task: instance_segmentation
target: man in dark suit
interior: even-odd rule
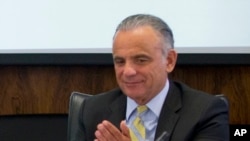
[[[113,40],[113,57],[116,76],[119,88],[105,93],[96,95],[86,100],[82,106],[82,113],[80,119],[81,127],[75,141],[128,141],[132,140],[145,141],[152,141],[157,140],[168,141],[229,141],[228,107],[225,102],[216,97],[206,93],[192,89],[182,83],[173,81],[168,79],[168,74],[173,71],[177,58],[177,54],[174,48],[174,41],[172,32],[168,25],[161,19],[152,15],[140,14],[130,16],[123,20],[117,27]],[[136,111],[137,107],[146,107],[142,112]],[[138,117],[138,121],[139,127],[134,123]]]

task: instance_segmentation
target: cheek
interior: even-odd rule
[[[162,64],[161,65],[157,65],[152,69],[151,74],[153,80],[158,81],[160,79],[165,79],[166,77],[167,72],[166,71],[166,66]]]
[[[122,74],[122,69],[118,68],[120,67],[115,67],[115,74],[117,79],[119,80],[121,78]]]

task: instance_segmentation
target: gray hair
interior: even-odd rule
[[[115,34],[119,31],[122,30],[130,30],[138,27],[145,26],[150,26],[156,31],[160,33],[165,41],[165,43],[167,43],[171,45],[171,48],[174,48],[174,40],[172,31],[168,25],[161,19],[158,17],[152,15],[146,14],[135,14],[137,15],[133,15],[126,18],[118,25],[116,29]],[[164,52],[168,49],[166,48],[162,50],[164,50]]]

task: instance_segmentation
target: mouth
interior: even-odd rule
[[[144,83],[141,81],[124,81],[124,84],[128,86],[133,86],[138,85]]]

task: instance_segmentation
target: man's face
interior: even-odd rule
[[[120,87],[125,94],[136,101],[139,104],[145,104],[153,98],[157,94],[161,91],[165,84],[168,72],[173,69],[169,69],[169,60],[167,55],[163,55],[162,48],[164,44],[163,43],[160,37],[151,27],[147,26],[143,26],[132,30],[124,31],[118,31],[114,37],[113,46],[113,53],[114,63],[117,81]]]

